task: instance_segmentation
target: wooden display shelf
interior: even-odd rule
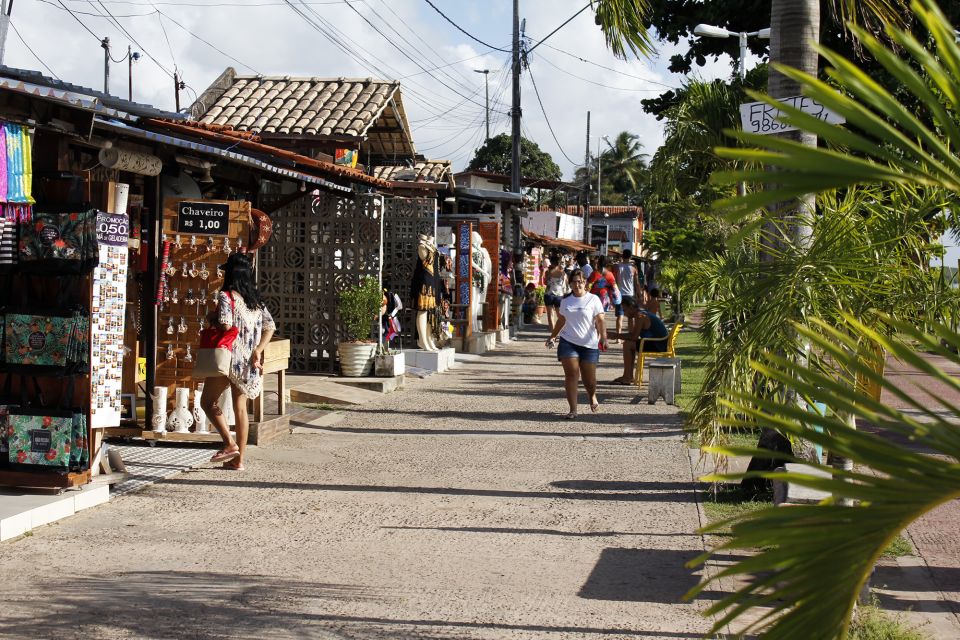
[[[194,432],[182,433],[169,431],[163,432],[156,432],[149,430],[142,430],[140,435],[144,440],[151,441],[184,442],[217,443],[223,442],[220,436],[215,430],[209,433],[192,433]]]
[[[72,488],[81,486],[90,482],[92,473],[88,470],[83,472],[71,472],[64,474],[47,471],[39,471],[35,472],[14,470],[0,470],[0,485],[11,487],[38,488]]]

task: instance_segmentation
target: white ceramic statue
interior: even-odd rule
[[[482,238],[478,232],[474,231],[471,238],[472,242],[472,264],[474,274],[472,284],[470,313],[473,320],[474,332],[482,329],[481,302],[485,300],[487,289],[492,277],[492,263],[488,250],[482,246]]]

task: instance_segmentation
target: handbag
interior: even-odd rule
[[[8,313],[4,315],[4,359],[7,364],[18,365],[37,365],[49,367],[65,367],[82,371],[88,363],[89,339],[89,318],[84,311],[77,309],[69,316],[61,314]]]
[[[32,221],[21,223],[20,227],[19,260],[18,268],[20,272],[51,274],[60,274],[64,273],[83,274],[89,273],[99,262],[99,248],[96,234],[97,220],[96,209],[83,212],[60,213],[34,212]]]
[[[71,470],[82,471],[89,467],[89,452],[87,448],[86,415],[82,409],[67,407],[73,400],[74,381],[71,376],[62,395],[61,408],[28,407],[25,398],[20,407],[11,407],[8,416],[8,460],[11,467],[35,468],[39,467],[64,471]],[[39,386],[34,378],[37,396],[39,397]],[[25,393],[24,386],[21,382],[21,395]]]
[[[229,375],[232,359],[232,347],[239,333],[234,321],[234,325],[225,330],[215,326],[207,327],[200,332],[200,341],[195,358],[192,374],[194,379]],[[232,292],[228,292],[231,304],[231,310],[235,315],[235,302]]]

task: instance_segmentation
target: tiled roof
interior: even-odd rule
[[[226,125],[236,129],[267,134],[323,136],[339,135],[357,137],[364,136],[369,128],[374,124],[400,87],[399,82],[391,82],[369,78],[359,79],[335,78],[234,76],[232,84],[199,119],[202,123]]]
[[[639,206],[617,206],[613,205],[605,206],[590,205],[589,207],[591,216],[603,215],[605,214],[610,217],[631,217],[638,216],[642,217],[643,213],[643,208]],[[570,205],[558,207],[552,207],[548,205],[541,205],[540,211],[555,211],[572,215],[582,215],[583,209],[577,205]]]
[[[450,160],[426,160],[418,162],[411,168],[404,165],[394,166],[378,166],[373,169],[373,176],[390,181],[406,181],[439,183],[451,180],[452,164]]]
[[[391,183],[376,177],[368,175],[358,169],[316,159],[283,149],[268,145],[253,139],[237,137],[239,133],[231,130],[221,131],[214,131],[204,124],[195,122],[179,122],[157,119],[150,119],[145,122],[153,126],[182,134],[193,135],[204,139],[228,144],[231,148],[236,147],[290,163],[305,171],[318,171],[328,176],[334,176],[358,183],[384,188],[391,188]]]

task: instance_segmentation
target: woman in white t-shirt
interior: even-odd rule
[[[585,277],[582,271],[574,270],[568,280],[573,293],[561,301],[558,318],[546,343],[547,348],[558,345],[558,358],[563,366],[565,377],[565,388],[570,410],[565,418],[572,419],[577,416],[578,383],[581,378],[588,395],[592,412],[598,412],[599,402],[596,396],[596,367],[599,360],[599,351],[608,348],[604,321],[604,311],[600,299],[587,291]]]

